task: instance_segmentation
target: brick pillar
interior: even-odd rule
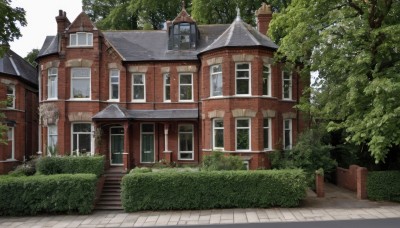
[[[316,191],[317,197],[321,198],[324,197],[324,175],[322,174],[320,174],[316,172]]]
[[[368,172],[366,168],[364,167],[358,167],[357,170],[357,198],[360,199],[367,199],[367,188],[366,190],[367,174]]]

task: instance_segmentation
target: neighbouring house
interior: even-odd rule
[[[256,29],[242,21],[239,14],[231,24],[198,25],[183,8],[174,20],[166,22],[167,29],[155,31],[100,31],[83,11],[71,24],[64,11],[60,10],[57,18],[57,35],[46,37],[38,56],[40,84],[40,99],[41,149],[44,154],[76,155],[93,154],[104,154],[107,159],[107,166],[121,166],[128,169],[138,166],[147,166],[162,160],[179,164],[199,164],[202,156],[218,150],[241,157],[248,169],[269,168],[268,152],[291,148],[304,124],[300,113],[292,107],[298,103],[304,85],[296,73],[285,69],[283,63],[274,63],[273,56],[278,46],[265,35],[272,16],[271,7],[264,4],[256,13],[258,24]]]
[[[5,113],[5,119],[2,120],[2,124],[6,125],[8,129],[5,137],[8,145],[0,144],[0,174],[6,174],[22,162],[36,154],[38,147],[38,107],[39,103],[38,98],[38,85],[37,70],[31,65],[12,50],[8,50],[0,60],[0,101],[6,101],[6,105],[0,108],[0,112]]]

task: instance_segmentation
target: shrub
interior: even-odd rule
[[[36,166],[37,158],[33,157],[32,156],[31,160],[27,161],[20,165],[16,167],[17,168],[9,173],[9,174],[13,176],[30,176],[35,174],[36,172]]]
[[[77,212],[82,214],[86,214],[92,211],[95,197],[97,177],[93,174],[61,174],[59,175],[37,175],[26,177],[0,176],[0,215],[34,215],[40,213],[55,213],[66,212],[70,213]]]
[[[226,208],[272,207],[276,206],[287,207],[291,207],[298,206],[300,202],[305,196],[306,185],[305,180],[305,173],[301,170],[261,170],[257,171],[221,171],[199,172],[167,172],[137,173],[124,176],[122,180],[122,193],[121,197],[123,206],[126,212],[130,212],[142,210],[172,210]]]
[[[398,202],[400,202],[400,171],[375,171],[368,173],[367,182],[367,188],[368,198],[372,200],[388,200]]]
[[[73,156],[66,156],[64,157],[43,157],[38,160],[36,168],[40,173],[45,175],[60,174],[88,173],[92,173],[99,177],[104,173],[104,166],[105,160],[104,156],[83,156],[79,157]]]
[[[209,155],[204,156],[202,164],[202,170],[210,171],[223,170],[243,170],[244,168],[243,162],[239,156],[224,155],[222,152],[216,151],[214,152],[213,152]]]
[[[130,170],[129,174],[130,172],[130,174],[141,173],[145,173],[152,172],[152,169],[148,167],[135,167],[134,169]]]

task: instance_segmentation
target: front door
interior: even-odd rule
[[[142,124],[141,127],[141,163],[154,163],[155,159],[154,152],[154,124]]]
[[[114,127],[110,128],[110,158],[111,156],[110,163],[111,165],[118,166],[123,165],[123,161],[124,143],[124,129],[121,127]]]

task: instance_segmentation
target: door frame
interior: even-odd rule
[[[141,123],[140,126],[140,163],[143,164],[154,164],[155,162],[156,153],[155,148],[155,124],[153,123]],[[142,143],[143,129],[143,125],[152,125],[153,127],[153,132],[151,133],[143,133],[146,134],[152,134],[153,136],[153,162],[143,162],[142,157]]]
[[[110,166],[123,166],[123,162],[122,160],[121,164],[113,164],[112,161],[112,139],[111,139],[113,135],[122,135],[123,137],[123,141],[124,143],[125,131],[125,129],[121,126],[112,126],[114,127],[110,127],[109,140],[109,148],[110,162]],[[122,128],[124,131],[124,133],[122,134],[112,134],[110,130],[114,128]],[[121,153],[121,157],[123,158],[123,156]],[[124,152],[123,150],[122,153]]]

